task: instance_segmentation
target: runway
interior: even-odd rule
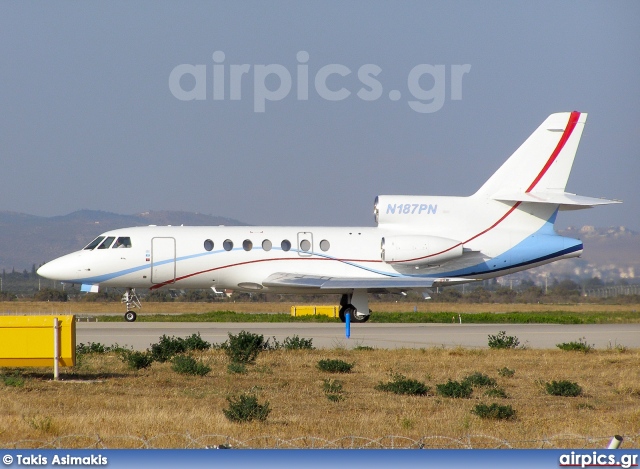
[[[571,325],[539,324],[506,325],[492,324],[352,324],[350,339],[345,338],[345,324],[275,323],[81,323],[77,324],[77,343],[98,342],[108,345],[117,344],[144,351],[164,334],[169,336],[186,337],[199,332],[203,339],[212,343],[221,343],[228,339],[228,333],[236,334],[242,330],[263,334],[265,338],[275,337],[280,342],[286,338],[296,335],[302,338],[313,339],[313,346],[317,348],[353,348],[360,346],[389,349],[404,348],[462,347],[467,348],[488,348],[488,336],[503,331],[518,338],[521,345],[534,349],[556,349],[556,344],[574,341],[584,338],[589,345],[593,345],[598,349],[619,346],[630,348],[640,348],[640,324]]]

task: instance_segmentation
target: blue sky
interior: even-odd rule
[[[567,190],[583,195],[622,199],[625,204],[560,214],[557,225],[624,225],[640,231],[640,150],[640,4],[634,2],[202,2],[0,2],[0,210],[52,217],[85,208],[129,214],[150,210],[185,210],[230,217],[256,225],[373,225],[372,204],[377,194],[469,195],[475,191],[551,112],[576,110],[590,113]],[[181,65],[201,65],[205,82],[187,74],[177,82],[184,91],[204,82],[206,99],[180,100],[170,87],[171,72]],[[225,87],[214,100],[214,64],[225,73]],[[235,87],[235,99],[231,99],[231,68],[241,69],[250,66]],[[415,100],[431,112],[418,112],[410,104]],[[280,79],[291,76],[290,89]]]

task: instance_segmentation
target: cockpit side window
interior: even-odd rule
[[[105,237],[103,236],[99,236],[95,239],[84,248],[84,250],[92,250],[97,246],[103,241]]]
[[[118,237],[115,243],[113,244],[112,248],[131,248],[132,246],[130,237]]]
[[[111,236],[109,237],[107,237],[98,247],[98,249],[106,249],[110,247],[113,242],[115,238],[116,237]]]

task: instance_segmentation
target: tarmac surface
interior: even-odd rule
[[[588,344],[600,349],[619,346],[630,348],[640,348],[640,324],[569,325],[543,324],[504,325],[498,324],[352,324],[350,338],[346,338],[345,325],[341,323],[194,323],[152,322],[120,323],[78,322],[76,334],[78,343],[98,342],[107,345],[117,344],[144,351],[153,343],[157,343],[162,334],[184,338],[198,332],[203,339],[212,343],[221,343],[227,340],[229,333],[236,334],[243,330],[264,335],[265,339],[274,337],[281,342],[287,337],[297,336],[307,339],[313,339],[313,346],[317,348],[353,348],[360,346],[389,349],[404,348],[428,348],[439,347],[488,348],[488,337],[504,330],[508,336],[516,336],[522,345],[534,349],[556,349],[556,344],[584,339]]]

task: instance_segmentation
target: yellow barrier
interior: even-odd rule
[[[62,316],[0,316],[0,367],[31,367],[54,366],[54,376],[57,376],[57,366],[75,366],[76,332],[75,316],[70,315]]]
[[[323,315],[331,317],[336,318],[338,317],[339,307],[337,306],[291,306],[291,316],[319,315]]]

